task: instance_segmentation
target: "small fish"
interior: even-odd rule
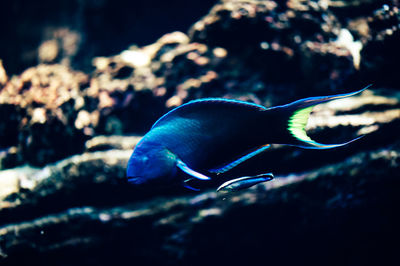
[[[248,188],[257,184],[260,183],[272,180],[274,176],[273,175],[272,173],[264,173],[266,174],[262,174],[254,176],[248,176],[230,180],[224,183],[217,188],[217,191],[225,191],[229,192],[238,191],[243,189]]]
[[[212,98],[195,100],[177,107],[160,118],[136,146],[129,160],[127,168],[128,181],[133,184],[140,185],[162,185],[179,183],[190,189],[199,190],[190,186],[189,182],[194,179],[206,182],[212,179],[218,181],[219,177],[233,168],[251,158],[265,151],[272,144],[282,144],[295,146],[307,149],[328,149],[343,146],[356,140],[361,137],[339,144],[322,144],[312,140],[306,133],[305,127],[313,106],[333,100],[356,95],[367,88],[351,93],[302,99],[285,105],[268,108],[256,104],[220,98]],[[233,178],[219,186],[218,191],[234,191],[250,187],[261,182],[269,181],[273,178],[273,174],[267,173],[262,175],[239,177]]]

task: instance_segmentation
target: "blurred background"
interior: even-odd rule
[[[312,0],[262,0],[132,1],[114,0],[32,1],[14,0],[0,3],[0,261],[1,265],[126,265],[240,265],[397,265],[400,232],[398,225],[400,144],[399,140],[400,118],[399,64],[400,58],[400,3],[396,0]],[[340,148],[320,151],[276,145],[227,173],[227,178],[269,172],[275,173],[275,180],[237,193],[216,193],[214,185],[203,184],[199,193],[177,186],[144,190],[127,184],[125,173],[126,165],[134,147],[155,121],[166,112],[191,100],[208,97],[220,97],[251,102],[269,107],[288,103],[301,98],[351,92],[373,84],[359,95],[314,107],[306,128],[308,136],[322,143],[341,143],[365,134],[362,139]]]
[[[165,1],[151,0],[147,1],[105,0],[97,0],[49,1],[42,0],[34,2],[21,0],[7,1],[1,4],[3,13],[0,19],[0,27],[2,34],[2,40],[0,44],[0,57],[7,66],[8,74],[18,74],[28,67],[37,65],[40,59],[38,54],[40,45],[50,40],[58,40],[62,45],[66,46],[62,52],[71,57],[73,66],[79,69],[90,70],[92,58],[96,56],[109,56],[117,53],[133,44],[141,46],[153,43],[162,35],[173,31],[187,31],[194,22],[204,16],[216,1],[212,0],[196,0],[191,2],[178,0]],[[189,12],[181,12],[185,9]]]

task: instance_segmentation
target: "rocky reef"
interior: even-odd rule
[[[134,45],[111,56],[94,56],[90,53],[79,59],[74,52],[89,47],[68,30],[45,39],[36,50],[38,63],[17,74],[10,74],[5,60],[0,60],[0,260],[3,265],[41,264],[46,265],[122,265],[128,262],[137,265],[264,265],[396,265],[399,216],[396,211],[400,198],[397,192],[400,160],[400,99],[398,67],[400,56],[400,6],[398,1],[272,1],[224,0],[218,2],[185,33],[177,31],[165,34],[152,44],[143,46]],[[190,100],[206,97],[221,97],[249,101],[269,107],[305,97],[341,93],[357,90],[371,83],[374,85],[361,94],[315,107],[307,125],[308,135],[323,143],[338,143],[363,135],[358,141],[337,149],[320,151],[277,145],[233,170],[232,175],[272,170],[276,177],[273,181],[236,193],[217,193],[211,186],[197,193],[180,188],[142,190],[128,184],[125,177],[126,165],[132,150],[141,137],[162,114]],[[91,61],[92,68],[77,68]],[[79,37],[86,33],[77,31]]]

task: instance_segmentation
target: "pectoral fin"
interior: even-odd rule
[[[197,179],[202,180],[210,180],[211,178],[200,173],[192,169],[182,161],[178,159],[177,162],[177,167],[184,172],[189,175]]]
[[[274,176],[273,175],[272,173],[266,173],[254,176],[249,176],[241,177],[236,179],[230,180],[224,183],[220,186],[218,187],[217,191],[229,191],[227,192],[238,191],[253,186],[259,183],[268,181],[272,180]]]

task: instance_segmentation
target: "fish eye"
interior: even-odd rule
[[[148,165],[149,161],[149,158],[146,156],[145,155],[142,159],[143,164]]]

